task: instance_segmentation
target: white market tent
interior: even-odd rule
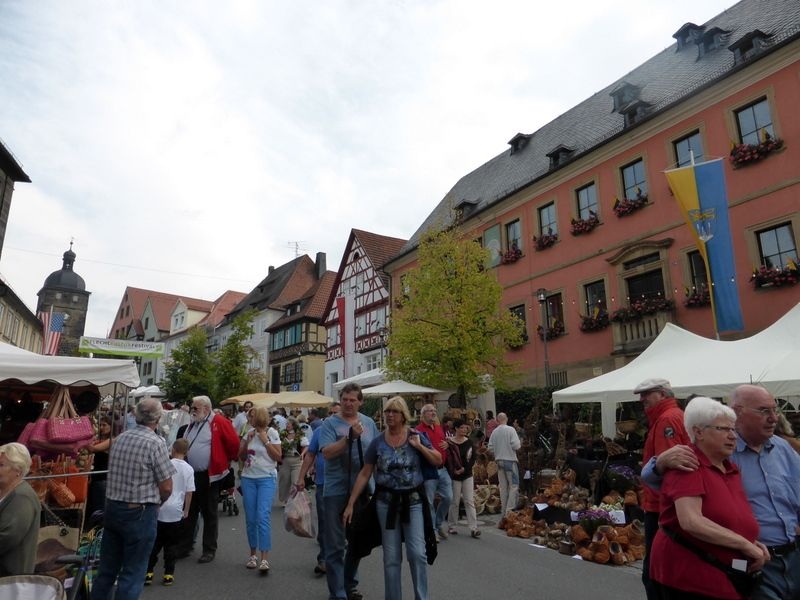
[[[287,408],[308,408],[329,406],[334,400],[333,398],[319,394],[314,391],[299,391],[297,392],[261,393],[247,394],[231,397],[222,401],[219,405],[227,405],[234,404],[241,405],[248,401],[252,402],[255,407],[263,406],[269,408],[275,406],[279,406]]]
[[[734,341],[719,341],[705,338],[669,324],[643,353],[626,366],[611,372],[555,392],[552,397],[554,405],[561,403],[599,402],[603,404],[603,430],[605,435],[613,434],[616,403],[639,400],[632,392],[637,384],[647,378],[662,377],[669,380],[677,396],[687,396],[691,393],[716,397],[727,397],[739,384],[756,383],[768,389],[775,397],[800,396],[800,371],[797,366],[800,362],[800,303],[772,325],[752,337]]]
[[[364,395],[404,395],[402,394],[411,395],[436,394],[442,391],[441,390],[417,385],[401,380],[395,380],[362,390]]]
[[[53,356],[40,355],[0,342],[0,382],[15,380],[25,384],[34,384],[45,381],[54,382],[63,385],[79,385],[92,384],[100,386],[112,383],[118,383],[134,389],[139,385],[140,379],[135,364],[132,360],[102,359]]]
[[[376,368],[350,377],[339,381],[333,384],[333,388],[338,391],[348,384],[355,383],[363,388],[380,384],[385,381],[385,374],[383,368]]]

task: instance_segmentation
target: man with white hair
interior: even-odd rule
[[[498,413],[496,420],[498,424],[493,430],[488,442],[488,449],[493,455],[498,468],[498,482],[500,491],[501,507],[501,514],[504,515],[515,509],[518,501],[519,479],[518,460],[516,452],[522,446],[519,437],[515,429],[507,424],[508,418],[505,413]]]
[[[217,547],[218,523],[219,482],[228,474],[230,463],[238,457],[239,437],[229,420],[223,415],[214,414],[209,396],[202,395],[192,398],[191,410],[192,422],[178,435],[189,440],[189,448],[185,459],[193,467],[195,478],[195,492],[192,497],[189,515],[184,531],[184,538],[177,553],[178,557],[188,555],[191,550],[192,541],[199,514],[203,515],[203,535],[202,554],[197,562],[208,563],[214,560]]]

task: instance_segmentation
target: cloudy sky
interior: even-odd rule
[[[0,272],[33,311],[44,278],[61,267],[61,256],[74,239],[75,267],[91,292],[86,335],[106,336],[126,285],[212,300],[228,289],[247,292],[266,275],[269,266],[283,264],[299,253],[327,252],[328,268],[336,271],[351,227],[408,239],[457,180],[501,152],[516,132],[530,133],[671,44],[672,34],[688,21],[701,24],[733,4],[733,0],[482,1],[446,0],[205,1],[1,0],[0,5],[0,137],[33,181],[15,189]]]

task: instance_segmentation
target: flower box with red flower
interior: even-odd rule
[[[770,268],[763,266],[754,270],[750,280],[753,282],[755,288],[776,287],[790,286],[797,284],[800,279],[800,269],[796,263],[790,259],[786,267],[778,267]]]
[[[501,264],[510,264],[518,261],[522,256],[522,252],[513,242],[511,248],[507,251],[501,256]]]
[[[645,298],[631,301],[628,306],[619,308],[612,313],[610,320],[614,322],[628,322],[642,319],[644,316],[654,314],[658,312],[666,312],[674,310],[675,304],[673,300],[664,298]]]
[[[547,339],[550,340],[563,336],[565,333],[565,329],[564,325],[562,321],[555,319],[547,331]],[[544,328],[540,325],[537,328],[537,333],[540,339],[544,340],[545,336]]]
[[[773,153],[783,148],[784,144],[783,140],[779,138],[774,138],[765,130],[762,134],[763,141],[757,144],[747,144],[745,143],[733,145],[731,149],[729,159],[734,169],[759,161]]]
[[[603,311],[596,316],[581,315],[581,319],[580,330],[584,332],[592,332],[599,331],[606,328],[610,325],[610,319],[607,312]]]
[[[620,218],[632,214],[647,205],[648,198],[648,194],[643,194],[639,191],[634,199],[622,199],[624,200],[615,199],[613,209],[616,216]]]
[[[537,251],[541,251],[551,247],[555,244],[558,239],[558,233],[553,233],[552,228],[548,228],[548,232],[538,237],[534,235],[533,239]]]
[[[600,222],[597,214],[593,211],[589,211],[590,215],[585,219],[571,219],[571,228],[570,233],[574,236],[576,236],[591,232],[594,228],[598,226]]]
[[[710,292],[707,287],[703,286],[700,288],[693,288],[690,290],[687,286],[685,289],[685,295],[684,306],[688,308],[696,308],[710,306],[711,304],[711,299]]]

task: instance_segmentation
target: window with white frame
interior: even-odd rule
[[[691,280],[691,286],[690,293],[701,292],[708,290],[708,280],[706,266],[701,254],[697,249],[687,254],[688,263]]]
[[[644,162],[641,158],[621,168],[621,174],[623,185],[623,191],[625,199],[633,199],[648,196],[648,191],[647,182],[645,173]]]
[[[756,145],[764,141],[764,133],[768,133],[771,137],[775,136],[769,103],[765,97],[751,104],[735,111],[736,120],[738,129],[740,142],[746,144],[751,144]]]
[[[556,219],[556,207],[554,201],[538,209],[539,229],[541,235],[551,235],[559,233]]]
[[[593,182],[576,190],[576,197],[578,213],[578,218],[581,220],[588,220],[592,215],[592,213],[597,214],[598,210],[597,192],[595,183]]]
[[[791,223],[787,222],[765,229],[756,232],[760,262],[765,268],[784,268],[788,266],[790,260],[796,263],[798,259],[797,245]]]
[[[520,220],[518,219],[508,223],[505,225],[506,233],[506,250],[518,249],[522,249],[521,228]]]
[[[693,158],[695,163],[703,162],[704,158],[702,141],[699,130],[694,132],[673,142],[674,149],[677,167],[682,167],[691,164]]]
[[[604,280],[599,280],[584,285],[583,288],[586,310],[585,315],[595,319],[599,316],[607,312],[607,302],[605,284]]]

